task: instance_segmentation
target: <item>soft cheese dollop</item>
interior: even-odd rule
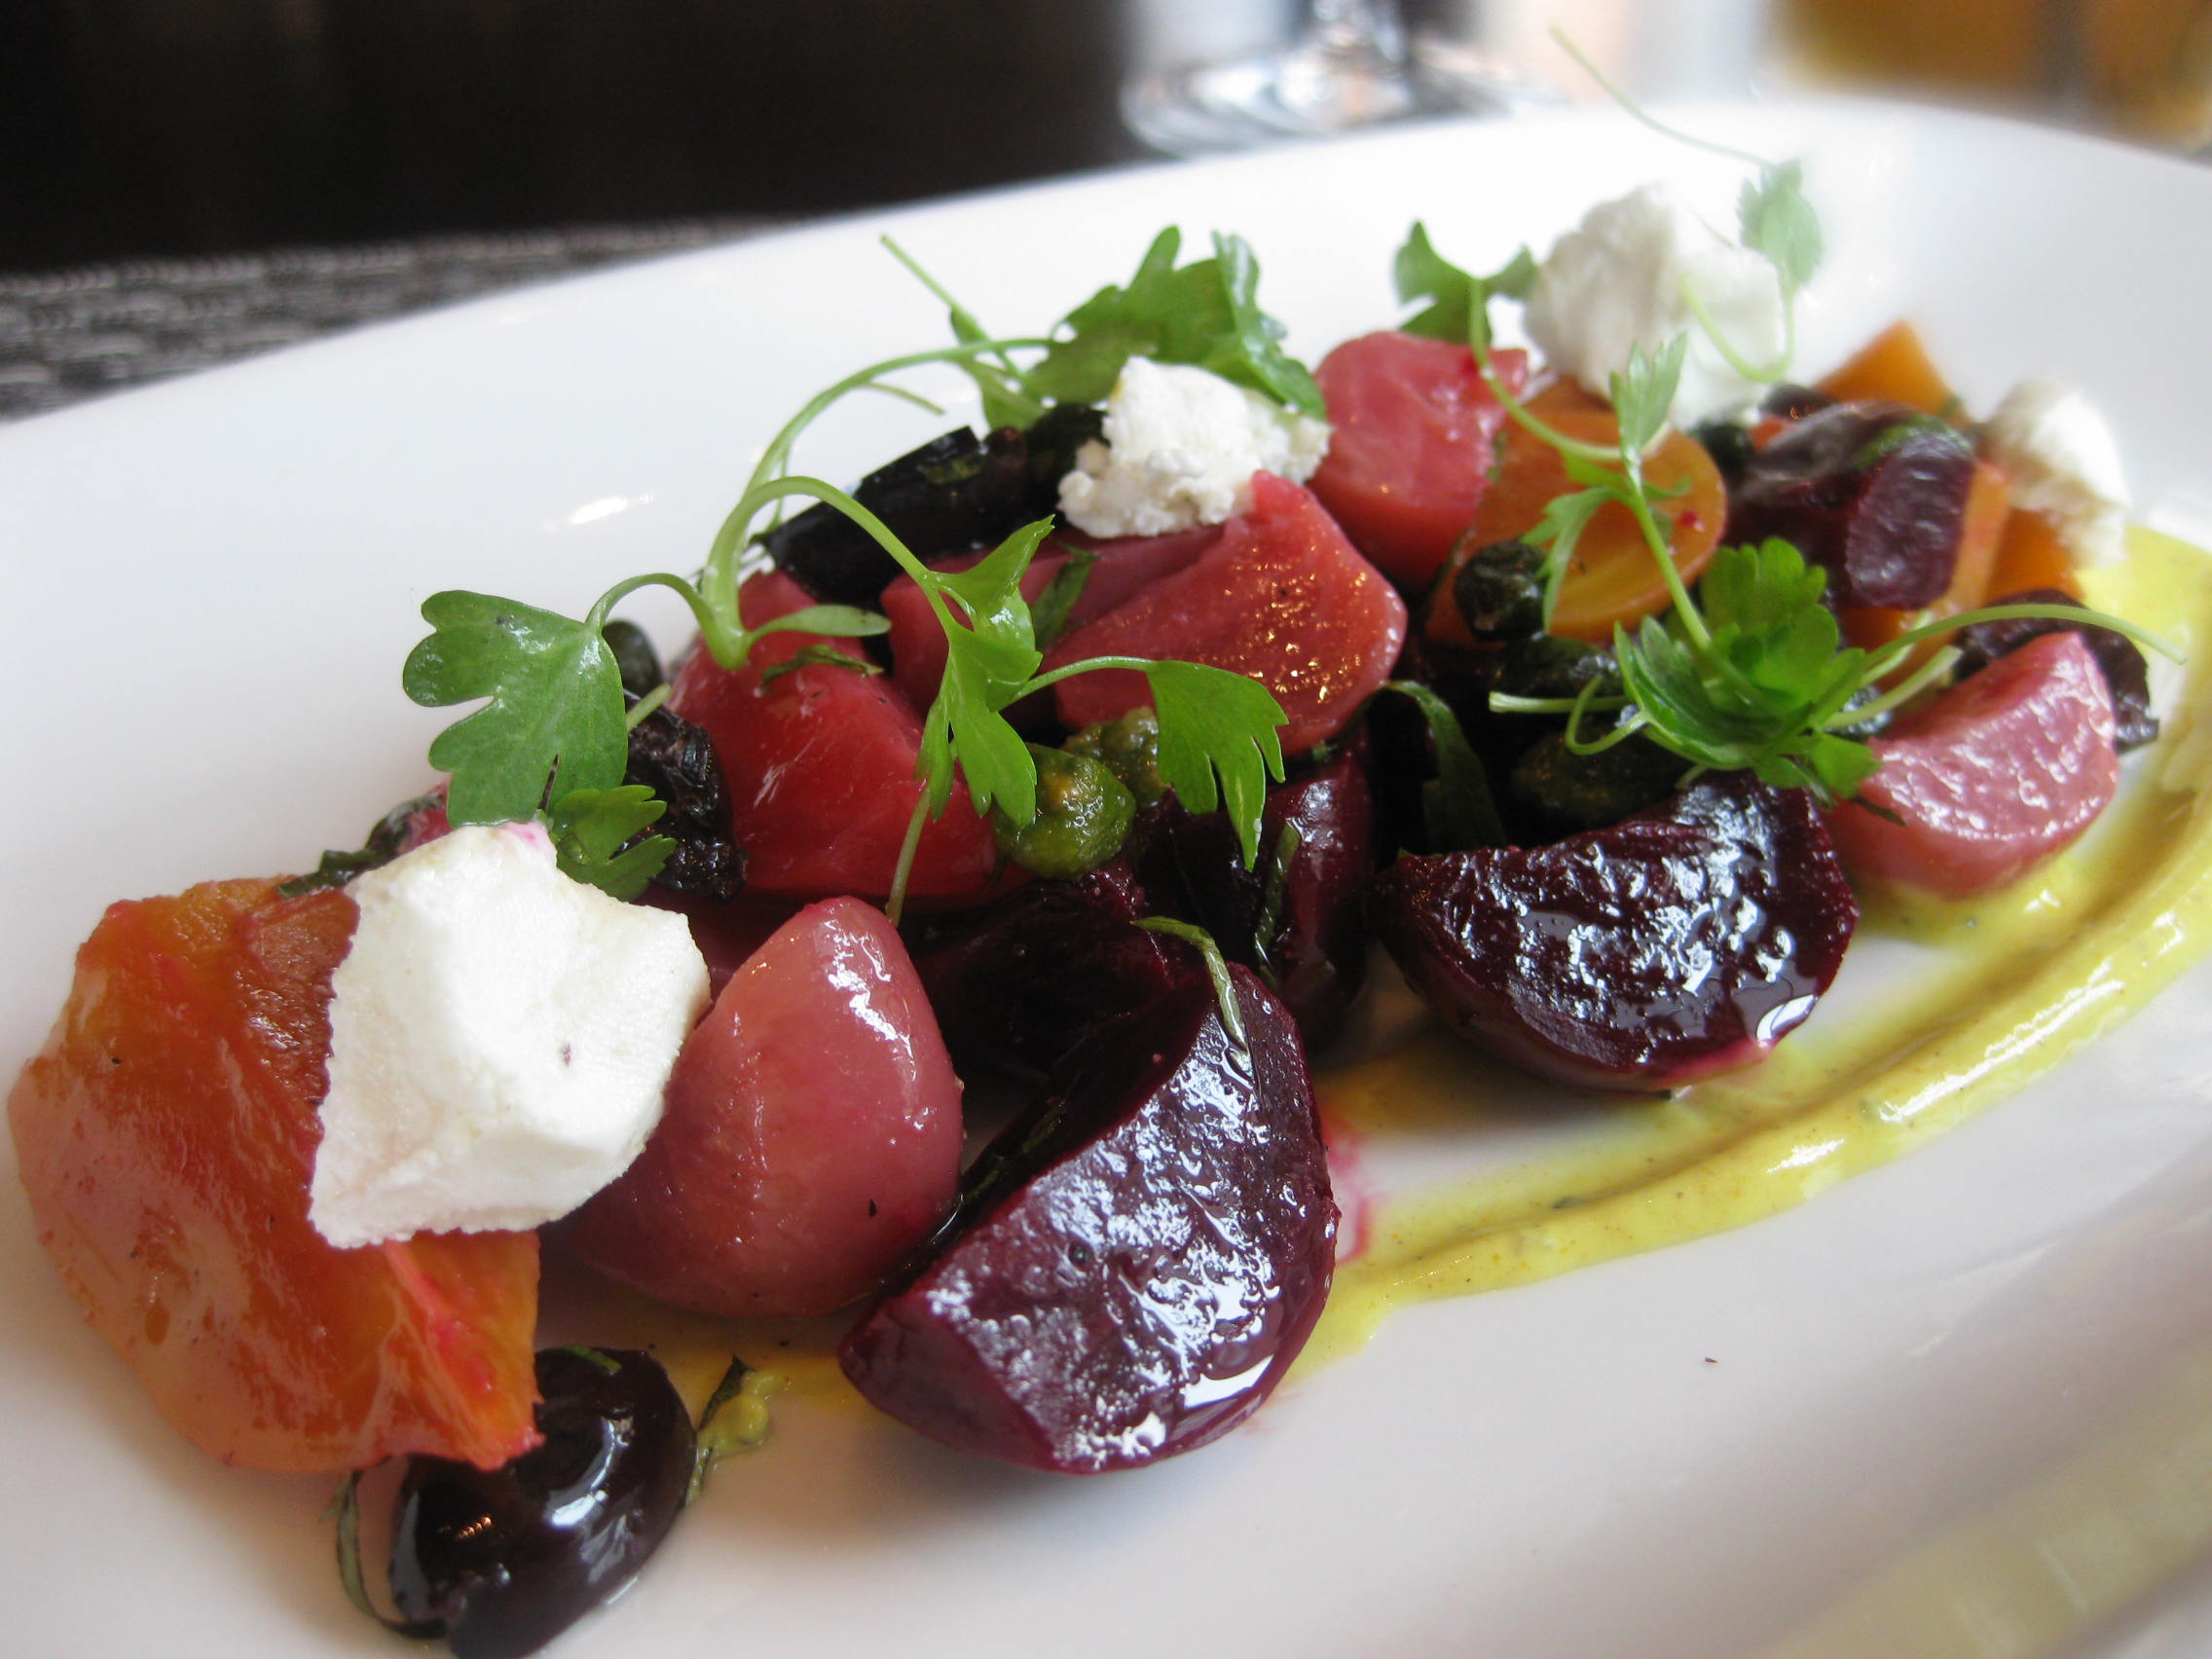
[[[2123,557],[2129,498],[2116,438],[2098,410],[2078,390],[2049,379],[2033,378],[2021,381],[2001,402],[1984,429],[1989,455],[2011,479],[2011,504],[2050,518],[2078,565],[2117,564]]]
[[[1767,258],[1721,238],[1663,185],[1652,184],[1592,208],[1576,228],[1561,237],[1541,265],[1523,313],[1528,333],[1552,365],[1599,396],[1609,395],[1610,375],[1626,369],[1634,346],[1652,353],[1679,334],[1691,341],[1670,418],[1683,427],[1743,408],[1763,385],[1737,373],[1707,336],[1685,294],[1691,290],[1738,355],[1752,366],[1780,360],[1788,337],[1780,276]]]
[[[334,974],[328,1084],[311,1190],[311,1221],[331,1243],[350,1247],[424,1232],[533,1228],[569,1212],[629,1166],[657,1122],[669,1071],[708,997],[708,972],[681,915],[625,903],[560,873],[550,840],[537,825],[459,828],[351,883],[360,917],[350,949]]]
[[[1104,440],[1084,444],[1058,489],[1062,512],[1077,528],[1099,537],[1161,535],[1224,521],[1250,506],[1249,481],[1261,469],[1302,483],[1317,469],[1328,443],[1329,425],[1201,369],[1133,357],[1126,362],[1105,406]]]

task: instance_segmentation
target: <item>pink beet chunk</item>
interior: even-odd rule
[[[961,1091],[919,979],[896,932],[877,910],[852,898],[810,905],[777,932],[736,973],[685,1045],[668,1088],[663,1121],[631,1169],[588,1202],[568,1226],[569,1246],[592,1266],[662,1301],[719,1314],[822,1314],[862,1297],[952,1207],[963,1139]]]
[[[2040,638],[1962,681],[1871,743],[1883,766],[1861,790],[1860,801],[1842,804],[1830,817],[1830,830],[1853,874],[1962,898],[2002,886],[2077,839],[2114,797],[2119,780],[2114,702],[2093,654],[2076,632]],[[1878,816],[1871,806],[1894,815],[1896,823]]]
[[[1364,554],[1408,588],[1426,587],[1459,536],[1472,522],[1496,463],[1496,442],[1508,417],[1481,377],[1469,347],[1384,330],[1343,343],[1315,370],[1334,430],[1328,453],[1310,484],[1315,494]],[[1493,355],[1492,366],[1508,387],[1518,392],[1528,378],[1526,352],[1505,350]]]
[[[1407,608],[1385,578],[1358,553],[1309,492],[1270,474],[1254,475],[1252,509],[1229,521],[1213,545],[1189,566],[1068,635],[1046,656],[1049,668],[1090,657],[1124,656],[1199,662],[1254,678],[1275,694],[1288,716],[1279,740],[1286,755],[1333,737],[1388,677],[1406,634]],[[1141,674],[1117,670],[1081,675],[1062,682],[1056,692],[1062,722],[1079,729],[1151,701]]]

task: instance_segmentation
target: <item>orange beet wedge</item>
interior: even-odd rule
[[[339,1472],[417,1451],[495,1467],[535,1444],[534,1356],[538,1254],[534,1234],[423,1235],[402,1242],[342,1251],[326,1243],[308,1222],[308,1191],[323,1090],[331,974],[350,942],[356,907],[342,892],[282,900],[269,881],[205,883],[180,896],[113,904],[79,953],[72,993],[45,1047],[9,1094],[9,1119],[40,1237],[94,1327],[122,1353],[177,1430],[223,1461],[291,1472]]]

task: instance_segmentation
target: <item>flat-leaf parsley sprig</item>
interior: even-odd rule
[[[1254,862],[1267,782],[1283,777],[1280,704],[1253,680],[1205,665],[1116,657],[1066,664],[1043,674],[1035,617],[1018,585],[1051,521],[1024,526],[970,571],[944,573],[927,567],[880,518],[838,487],[789,470],[796,439],[836,402],[859,390],[886,391],[937,409],[891,377],[928,364],[955,364],[977,378],[990,415],[1038,415],[1052,402],[1102,397],[1131,353],[1197,363],[1304,408],[1320,404],[1309,374],[1280,350],[1281,326],[1256,306],[1257,264],[1237,239],[1216,237],[1214,257],[1176,268],[1177,234],[1157,238],[1128,287],[1103,289],[1046,338],[994,338],[953,304],[954,344],[892,357],[845,377],[810,399],[768,443],[694,579],[660,571],[618,581],[579,620],[498,597],[456,590],[435,594],[423,608],[433,632],[412,651],[402,675],[408,696],[426,707],[484,701],[433,741],[431,763],[452,774],[446,805],[452,823],[546,822],[565,872],[625,898],[635,897],[674,851],[664,836],[641,836],[666,810],[644,787],[625,784],[628,728],[653,705],[626,711],[617,667],[603,633],[617,604],[643,587],[665,586],[685,602],[717,665],[742,669],[758,639],[786,629],[855,638],[887,632],[883,615],[844,605],[819,605],[748,627],[739,594],[763,519],[794,497],[824,501],[853,521],[916,583],[947,639],[946,672],[926,719],[916,773],[923,785],[892,882],[889,909],[897,917],[924,822],[947,810],[957,774],[978,815],[995,807],[1019,827],[1036,815],[1036,762],[1003,712],[1019,698],[1081,673],[1119,668],[1146,676],[1160,724],[1160,773],[1195,812],[1227,806],[1247,864]],[[1044,353],[1024,370],[1016,354]]]
[[[1552,595],[1576,538],[1600,506],[1617,501],[1629,510],[1666,583],[1672,604],[1663,616],[1643,618],[1634,635],[1616,622],[1612,645],[1626,694],[1600,698],[1591,685],[1576,699],[1528,699],[1493,692],[1491,705],[1500,711],[1569,714],[1568,747],[1592,754],[1640,734],[1691,763],[1692,771],[1748,769],[1772,786],[1808,788],[1824,803],[1850,797],[1880,764],[1866,743],[1846,733],[1939,682],[1957,659],[1956,650],[1940,649],[1901,682],[1888,685],[1923,645],[1980,620],[2049,616],[2106,626],[2171,655],[2173,649],[2126,621],[2069,605],[2020,604],[1986,607],[1906,631],[1874,652],[1843,646],[1838,622],[1822,598],[1828,575],[1784,540],[1717,549],[1693,599],[1672,557],[1671,529],[1657,512],[1641,458],[1665,431],[1686,352],[1686,337],[1677,335],[1653,354],[1638,347],[1608,384],[1619,434],[1612,451],[1561,436],[1531,418],[1530,426],[1560,448],[1568,476],[1584,488],[1553,500],[1530,539],[1550,541]],[[1623,715],[1602,737],[1583,738],[1582,718],[1604,710]]]
[[[1608,385],[1619,435],[1611,448],[1561,434],[1521,403],[1491,367],[1488,308],[1493,298],[1526,298],[1533,273],[1526,248],[1492,277],[1477,277],[1442,257],[1417,223],[1393,265],[1401,302],[1428,302],[1407,327],[1470,344],[1482,374],[1512,419],[1556,450],[1575,489],[1552,500],[1526,539],[1548,548],[1546,621],[1578,539],[1600,508],[1617,502],[1631,514],[1666,583],[1671,603],[1663,616],[1643,618],[1634,635],[1616,623],[1612,645],[1625,695],[1601,698],[1593,684],[1575,699],[1528,699],[1493,692],[1491,705],[1502,711],[1569,714],[1568,747],[1591,754],[1640,734],[1702,770],[1749,769],[1770,785],[1806,788],[1825,803],[1851,796],[1880,765],[1870,747],[1848,731],[1901,704],[1942,680],[1959,654],[1946,646],[1892,684],[1922,646],[1977,621],[2045,616],[2096,623],[2171,656],[2174,648],[2126,621],[2075,606],[2024,604],[1986,607],[1906,631],[1875,651],[1843,647],[1837,619],[1822,599],[1828,574],[1784,540],[1717,549],[1693,599],[1675,565],[1671,527],[1659,516],[1642,459],[1665,433],[1688,349],[1688,335],[1676,335],[1652,352],[1637,346]],[[1743,240],[1775,263],[1789,307],[1821,258],[1819,227],[1801,194],[1799,168],[1727,151],[1760,168],[1740,201]],[[1581,720],[1597,711],[1621,714],[1608,732],[1585,739]],[[1730,356],[1747,379],[1778,378],[1788,362],[1754,369]]]
[[[1258,304],[1259,264],[1249,245],[1234,235],[1214,233],[1211,256],[1177,267],[1181,232],[1168,226],[1151,241],[1127,285],[1106,285],[1054,325],[1039,360],[1022,369],[1006,350],[982,350],[963,363],[981,390],[986,420],[995,425],[1029,425],[1054,403],[1096,404],[1106,400],[1130,356],[1201,368],[1302,414],[1325,418],[1325,401],[1309,371],[1283,349],[1284,326]],[[947,307],[949,323],[958,342],[983,347],[989,338],[977,318],[903,248],[886,238],[891,252]]]

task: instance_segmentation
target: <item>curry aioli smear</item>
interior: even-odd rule
[[[1397,1307],[1512,1285],[1755,1222],[1901,1154],[2021,1088],[2147,1001],[2212,942],[2212,557],[2170,537],[2136,530],[2124,565],[2083,572],[2089,605],[2148,623],[2191,655],[2179,688],[2161,700],[2161,738],[2129,760],[2123,791],[2085,838],[2010,888],[1969,903],[1872,894],[1842,985],[1870,971],[1861,952],[1882,950],[1884,989],[1831,1001],[1758,1066],[1644,1104],[1613,1097],[1572,1146],[1500,1171],[1391,1194],[1372,1206],[1359,1254],[1342,1263],[1307,1365],[1356,1349]],[[1466,1105],[1471,1079],[1501,1075],[1471,1066],[1465,1045],[1430,1022],[1389,1053],[1324,1072],[1317,1080],[1326,1114],[1379,1150]]]

